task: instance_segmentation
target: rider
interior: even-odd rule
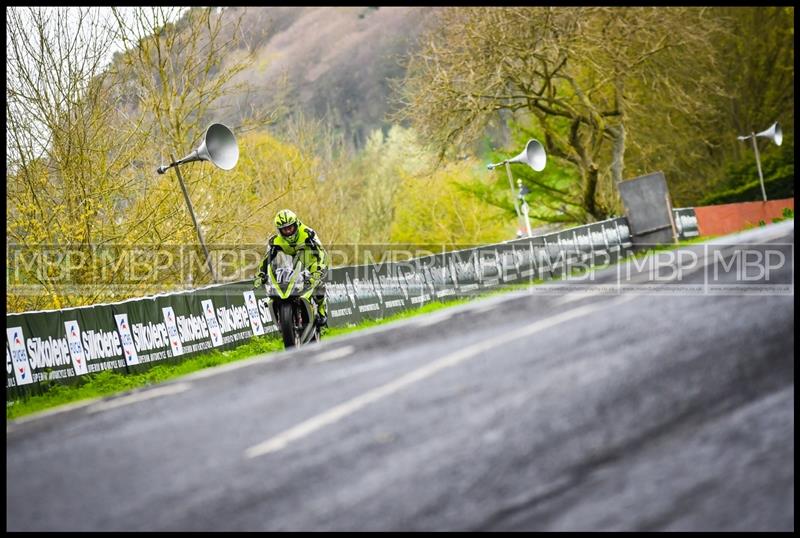
[[[300,222],[295,213],[287,209],[283,209],[277,213],[274,223],[279,233],[271,235],[268,241],[268,251],[261,265],[260,270],[254,282],[254,287],[259,288],[266,279],[268,267],[280,250],[292,257],[300,252],[304,265],[311,275],[310,286],[315,289],[313,293],[318,310],[317,322],[318,326],[327,326],[327,315],[324,278],[328,268],[327,254],[320,242],[319,238],[314,230]]]

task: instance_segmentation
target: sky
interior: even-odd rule
[[[27,36],[32,38],[38,35],[30,10],[41,10],[45,13],[46,29],[52,40],[58,39],[65,49],[72,43],[80,43],[80,39],[73,40],[73,37],[82,37],[88,42],[93,35],[97,37],[100,28],[109,25],[116,28],[117,22],[110,7],[66,7],[44,6],[7,7],[6,17],[7,53],[7,102],[13,102],[7,108],[7,125],[9,113],[16,110],[8,88],[15,86],[14,51],[14,32],[10,31],[11,24],[18,16],[20,23],[19,36]],[[17,51],[23,51],[18,60],[30,66],[35,65],[33,56],[42,54],[37,39],[30,39],[25,44],[27,48],[16,47]],[[121,39],[115,39],[102,52],[101,65],[109,65],[114,54],[123,50],[124,46]],[[152,16],[152,7],[128,7],[118,7],[124,21],[133,21],[136,9],[146,16]],[[163,7],[161,14],[168,21],[175,21],[187,7]],[[10,131],[7,126],[7,168],[16,160]],[[49,131],[42,126],[36,136],[38,142],[34,141],[34,145],[40,145],[42,150],[46,147]],[[89,9],[89,20],[95,24],[87,24],[78,32],[78,12]],[[38,125],[36,118],[26,114],[24,121],[29,125]],[[69,17],[59,26],[60,15],[66,12]],[[78,45],[78,60],[82,59],[83,49]],[[29,70],[35,74],[36,69]],[[22,54],[30,55],[25,58]],[[52,65],[47,66],[52,70]]]
[[[26,6],[22,7],[9,7],[8,10],[19,13],[21,17],[26,18],[30,9],[41,9],[47,11],[65,11],[70,14],[77,14],[79,9],[88,9],[85,7],[78,7],[70,6],[66,7],[46,6]],[[92,13],[98,13],[102,22],[110,24],[116,24],[112,11],[111,6],[89,7]],[[126,20],[132,20],[135,10],[141,10],[146,16],[153,6],[125,6],[115,8],[121,12]],[[174,7],[164,7],[168,16],[168,20],[172,21],[176,20],[182,11],[188,8]],[[121,42],[117,41],[108,49],[107,56],[109,62],[115,52],[121,52],[123,48]],[[7,34],[7,42],[9,38]]]

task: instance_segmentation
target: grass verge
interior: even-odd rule
[[[65,385],[54,382],[49,383],[42,394],[33,395],[7,403],[6,414],[7,421],[59,406],[84,400],[93,399],[152,385],[189,374],[202,369],[221,365],[258,355],[283,350],[283,343],[277,338],[254,338],[235,348],[224,351],[215,350],[176,363],[160,364],[140,373],[130,374],[119,373],[108,370],[83,376],[77,385]],[[433,301],[419,307],[403,311],[384,318],[363,321],[358,324],[332,328],[326,331],[324,336],[326,340],[368,328],[389,323],[484,298],[526,288],[544,282],[537,280],[505,285],[469,298]],[[678,244],[661,246],[637,253],[633,256],[639,258],[656,251],[668,250],[712,239],[707,236],[683,241]],[[593,266],[592,270],[600,270],[615,264]],[[580,274],[584,271],[573,271],[573,275]]]

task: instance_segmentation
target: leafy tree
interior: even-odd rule
[[[13,248],[42,254],[34,266],[14,265],[14,277],[41,287],[41,295],[23,291],[18,295],[11,281],[6,304],[11,309],[68,305],[95,301],[108,288],[108,282],[98,278],[95,266],[83,265],[71,271],[68,279],[62,276],[65,253],[71,251],[86,258],[91,257],[93,246],[129,232],[115,220],[120,199],[133,182],[126,174],[140,153],[144,141],[138,121],[124,121],[119,111],[123,103],[110,89],[110,76],[103,60],[115,34],[98,9],[78,8],[68,11],[57,8],[9,8],[6,13],[8,38],[7,113],[7,204],[8,208],[7,237]],[[80,298],[70,288],[81,281],[95,282],[97,286],[85,288]],[[54,248],[60,256],[43,256]]]
[[[623,179],[627,139],[637,134],[634,127],[656,112],[667,121],[676,115],[687,119],[698,115],[707,107],[708,95],[719,91],[717,73],[713,66],[713,41],[721,29],[719,22],[701,8],[474,8],[444,9],[435,28],[426,37],[419,52],[412,55],[402,91],[403,108],[398,117],[412,122],[427,139],[438,145],[442,159],[449,148],[462,147],[474,142],[498,111],[522,111],[534,118],[550,157],[568,162],[579,171],[581,180],[575,202],[580,205],[582,221],[606,217],[618,208],[613,185]],[[611,180],[600,180],[606,173]]]
[[[487,181],[483,165],[472,159],[449,164],[428,176],[405,175],[395,203],[395,218],[391,224],[390,238],[393,243],[438,245],[450,248],[499,241],[513,237],[514,229],[507,216],[501,209],[489,206],[471,196],[468,189],[464,188],[464,183]]]
[[[394,125],[385,136],[381,130],[374,130],[368,137],[364,150],[360,153],[353,172],[360,178],[361,204],[359,227],[359,233],[354,239],[361,242],[383,243],[389,240],[398,195],[405,177],[416,177],[424,174],[432,167],[433,155],[421,145],[416,134],[413,130]]]
[[[794,87],[794,8],[789,6],[765,6],[744,8],[718,8],[713,12],[722,19],[729,30],[716,41],[717,65],[722,74],[723,93],[709,96],[714,112],[697,130],[684,130],[684,136],[672,138],[673,150],[665,155],[676,159],[664,167],[675,202],[684,205],[695,205],[714,193],[741,186],[733,170],[743,165],[754,168],[744,182],[758,179],[751,141],[740,142],[736,137],[765,129],[778,120],[785,132],[783,146],[779,147],[763,139],[758,139],[763,167],[772,167],[769,161],[777,160],[776,166],[793,163]],[[698,135],[706,140],[707,144],[697,144]],[[663,137],[662,132],[652,134]]]
[[[762,200],[762,192],[754,155],[751,146],[749,154],[744,155],[741,160],[729,162],[723,169],[723,178],[717,185],[714,191],[698,201],[697,205],[711,205],[715,204]],[[782,146],[776,147],[768,153],[766,158],[762,155],[761,163],[766,193],[769,199],[793,197],[794,173],[794,162],[793,141],[792,137],[787,137]]]

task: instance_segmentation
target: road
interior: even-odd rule
[[[523,530],[794,530],[794,380],[793,293],[696,292],[579,294],[547,293],[516,292],[330,340],[313,347],[259,357],[51,415],[7,424],[7,530],[179,531],[202,530],[330,531]],[[770,272],[770,283],[793,282],[793,221],[725,239],[729,242],[785,243],[786,263]],[[709,271],[727,266],[715,283],[733,283],[732,257],[742,248],[725,249],[719,260],[700,247],[698,270],[680,276],[684,286],[708,283]],[[595,285],[619,282],[620,265],[596,273]],[[651,281],[648,271],[633,271],[637,285]]]

